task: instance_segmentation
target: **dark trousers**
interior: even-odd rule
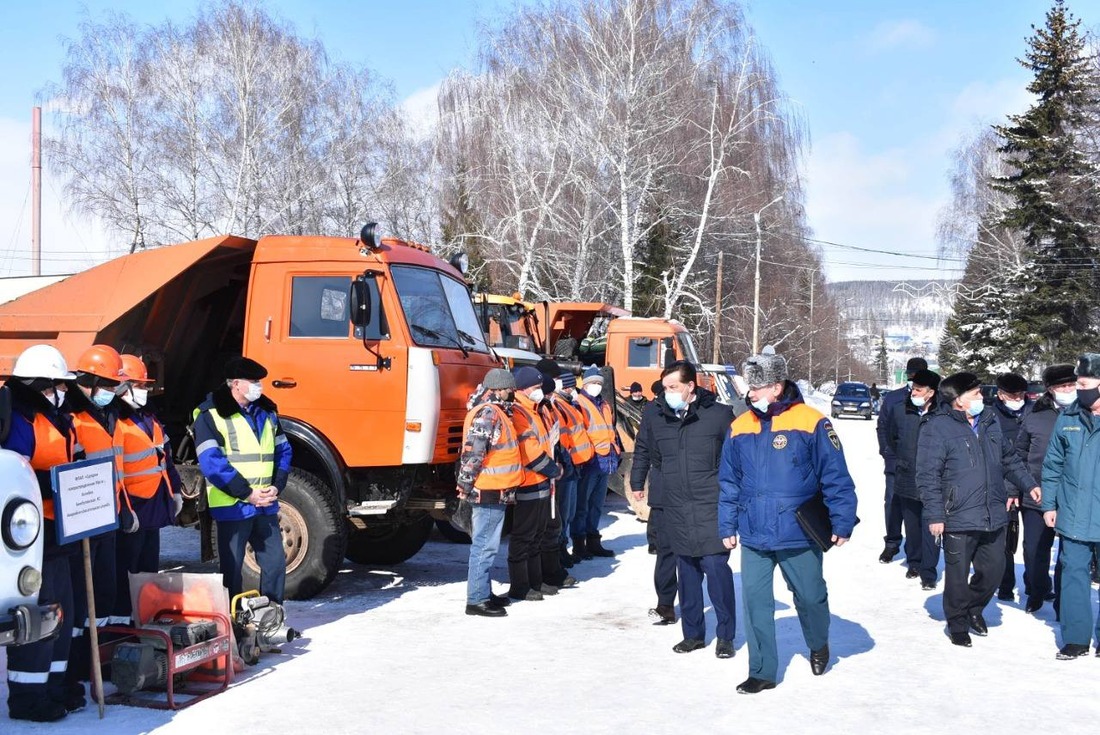
[[[520,488],[517,492],[517,501],[513,509],[512,527],[509,539],[508,560],[510,579],[510,595],[521,596],[531,589],[539,589],[543,583],[541,547],[549,517],[549,501],[548,488],[536,486],[532,488]]]
[[[150,529],[141,528],[136,532],[129,534],[118,534],[116,541],[116,599],[110,614],[111,624],[129,624],[132,613],[131,593],[128,574],[145,572],[154,573],[159,572],[160,538],[160,528]]]
[[[677,557],[672,551],[667,519],[663,508],[651,508],[648,521],[647,536],[652,532],[652,542],[657,550],[654,573],[654,587],[657,597],[657,605],[670,606],[674,605],[678,588],[677,575]]]
[[[886,534],[884,538],[885,546],[896,550],[901,547],[903,522],[901,506],[894,493],[895,473],[887,471],[885,479],[884,509]]]
[[[716,636],[720,639],[733,640],[735,633],[735,595],[732,571],[728,564],[730,554],[726,552],[695,557],[678,555],[677,560],[682,631],[685,639],[705,640],[706,633],[703,589],[704,577],[717,620]]]
[[[555,492],[553,498],[547,498],[543,501],[538,501],[545,503],[545,512],[546,524],[540,539],[541,565],[543,582],[560,587],[568,575],[562,565],[560,556],[562,528],[562,521]]]
[[[243,591],[243,568],[247,544],[251,546],[260,569],[260,594],[282,604],[285,590],[286,562],[277,514],[258,514],[245,520],[216,522],[220,572],[231,599]]]
[[[1003,574],[1005,528],[994,531],[980,531],[946,532],[943,537],[945,564],[945,583],[943,597],[943,607],[949,631],[955,633],[967,632],[969,628],[969,616],[980,614],[991,599]]]
[[[68,664],[72,634],[72,621],[69,613],[73,605],[72,587],[68,557],[56,548],[47,553],[42,565],[42,585],[39,591],[38,604],[60,603],[63,616],[58,634],[54,638],[20,646],[6,647],[9,709],[33,707],[38,702],[48,698],[61,702],[65,700],[64,680]]]
[[[768,551],[742,546],[742,596],[746,622],[745,629],[749,655],[749,676],[775,682],[778,674],[778,660],[775,622],[774,569],[778,566],[789,590],[793,593],[795,607],[805,642],[811,651],[819,650],[828,643],[830,616],[827,588],[823,575],[823,552],[817,547],[800,549]]]
[[[1006,597],[1013,594],[1016,585],[1015,562],[1015,555],[1019,544],[1020,528],[1019,510],[1013,509],[1009,514],[1009,522],[1006,527],[1005,540],[1005,565],[1001,580],[997,591]]]
[[[72,642],[69,653],[69,661],[65,674],[66,681],[70,683],[89,680],[91,669],[91,655],[89,629],[90,625],[101,627],[106,625],[116,598],[116,539],[122,532],[110,532],[89,538],[89,546],[97,621],[91,621],[86,589],[83,555],[78,542],[76,552],[68,555],[71,588],[72,592]]]
[[[917,499],[898,496],[896,500],[902,511],[905,537],[904,544],[907,567],[919,572],[922,583],[936,584],[938,575],[937,568],[939,560],[940,550],[927,525],[922,520],[923,503]]]
[[[1054,529],[1046,526],[1042,512],[1031,508],[1022,508],[1020,513],[1023,539],[1024,573],[1025,595],[1045,599],[1052,591],[1050,569],[1052,548],[1055,536]]]

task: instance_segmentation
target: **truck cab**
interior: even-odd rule
[[[29,463],[17,453],[0,448],[0,646],[11,646],[31,643],[53,636],[60,626],[64,613],[57,604],[38,605],[38,594],[41,587],[44,540],[44,525],[39,485]]]

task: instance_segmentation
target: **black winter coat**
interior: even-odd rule
[[[1059,409],[1048,393],[1036,401],[1032,409],[1023,419],[1015,440],[1015,447],[1019,455],[1026,462],[1030,475],[1037,479],[1041,479],[1043,462],[1055,423],[1060,413]],[[1023,492],[1014,487],[1009,487],[1009,495],[1020,496],[1022,507],[1040,510],[1040,503],[1036,503],[1027,491],[1031,488],[1024,488]]]
[[[729,433],[733,417],[732,408],[718,402],[712,392],[696,387],[696,399],[690,403],[683,419],[677,418],[661,396],[654,401],[655,411],[646,414],[646,432],[639,432],[631,474],[631,487],[641,487],[651,466],[656,469],[673,552],[679,555],[701,556],[726,552],[718,532],[718,469],[724,441]]]
[[[909,386],[905,386],[885,393],[882,397],[879,409],[879,416],[876,426],[880,454],[884,461],[884,472],[889,475],[895,472],[896,457],[889,444],[887,436],[887,429],[888,419],[893,407],[897,404],[907,402],[911,392]]]
[[[925,420],[933,414],[936,408],[935,398],[930,398],[931,404],[927,412],[923,413],[906,397],[903,401],[893,404],[886,418],[886,438],[890,453],[895,457],[895,470],[894,493],[902,497],[920,501],[920,496],[916,481],[918,442],[919,431]]]
[[[1006,444],[999,423],[992,408],[987,408],[979,415],[976,435],[965,413],[942,404],[922,425],[918,439],[916,480],[923,505],[923,519],[926,524],[944,523],[947,532],[998,530],[1008,522],[1006,480],[1029,489],[1036,486],[1014,446]]]
[[[649,402],[643,409],[636,438],[636,444],[631,467],[630,485],[632,491],[642,491],[648,479],[647,505],[652,508],[664,508],[664,495],[658,468],[651,460],[648,447],[655,445],[650,428],[659,418],[661,408],[656,399]],[[640,478],[636,485],[635,478]],[[642,469],[637,469],[640,463]]]
[[[1026,401],[1024,406],[1018,414],[1007,407],[998,397],[993,402],[992,407],[999,421],[1005,443],[1011,447],[1015,447],[1017,437],[1024,418],[1033,410],[1034,402]],[[1019,494],[1020,489],[1006,479],[1008,493],[1013,496]],[[1034,475],[1037,480],[1041,475]],[[1024,492],[1030,488],[1023,488]]]

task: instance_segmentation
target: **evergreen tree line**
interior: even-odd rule
[[[341,62],[257,4],[237,1],[207,6],[190,24],[141,26],[121,14],[85,22],[78,37],[68,42],[62,80],[43,92],[54,104],[56,134],[47,141],[48,164],[64,179],[70,204],[106,223],[133,251],[227,232],[252,237],[268,233],[353,235],[368,217],[396,236],[441,245],[441,255],[464,249],[471,255],[477,287],[536,299],[601,300],[623,305],[638,315],[679,318],[693,330],[704,361],[717,350],[719,361],[739,362],[751,349],[756,248],[760,245],[760,345],[773,344],[789,358],[794,375],[806,375],[813,354],[815,378],[852,359],[805,220],[799,166],[807,135],[736,2],[724,0],[582,0],[521,7],[481,34],[475,66],[451,74],[441,87],[436,118],[427,133],[402,113],[390,86],[368,69]]]
[[[1100,146],[1100,68],[1094,39],[1084,33],[1063,0],[1055,0],[1042,27],[1033,27],[1026,52],[1019,62],[1033,74],[1028,90],[1036,100],[1026,111],[980,132],[960,148],[951,182],[954,195],[940,222],[941,255],[965,258],[965,269],[940,348],[940,363],[949,371],[969,369],[989,380],[998,373],[1012,370],[1035,378],[1047,364],[1075,361],[1080,352],[1100,350],[1100,271]]]

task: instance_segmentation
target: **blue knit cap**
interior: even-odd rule
[[[582,379],[582,384],[587,384],[591,382],[596,382],[603,383],[603,377],[598,367],[594,365],[590,365],[584,369]]]
[[[516,390],[524,390],[536,386],[541,386],[543,379],[542,374],[535,368],[528,365],[515,368],[513,372],[516,382]]]
[[[562,372],[559,376],[563,389],[566,388],[575,388],[577,384],[576,376],[571,372]]]

